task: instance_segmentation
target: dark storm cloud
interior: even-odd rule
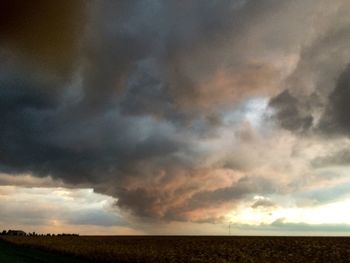
[[[124,189],[117,194],[118,198],[117,204],[122,208],[133,211],[137,215],[146,218],[150,218],[164,220],[171,220],[186,221],[191,220],[201,222],[204,217],[206,222],[213,222],[218,220],[221,215],[215,215],[211,217],[200,211],[204,209],[220,208],[223,204],[233,206],[239,201],[254,194],[263,194],[276,192],[277,190],[272,181],[263,178],[245,177],[238,180],[238,182],[232,184],[231,186],[218,188],[214,190],[207,190],[203,189],[198,191],[199,187],[194,184],[192,190],[196,190],[195,194],[189,195],[191,189],[181,191],[181,188],[177,189],[175,197],[172,191],[165,191],[161,188],[155,188],[151,186],[143,188],[129,189]],[[199,218],[192,218],[192,213],[196,213],[199,210]]]
[[[191,209],[194,208],[199,208],[209,206],[214,206],[229,202],[233,202],[242,198],[250,194],[258,194],[271,193],[275,191],[273,183],[271,181],[261,178],[254,178],[244,177],[230,187],[222,188],[212,191],[199,192],[192,197],[190,204]]]
[[[5,1],[1,4],[8,14],[1,19],[2,49],[3,64],[1,71],[1,148],[2,168],[8,172],[31,172],[35,175],[61,177],[70,183],[103,181],[102,177],[113,178],[112,174],[124,173],[139,160],[172,159],[176,163],[176,157],[170,157],[183,146],[175,134],[175,129],[162,131],[164,125],[155,120],[149,121],[141,120],[138,115],[164,116],[174,123],[190,119],[182,110],[183,99],[196,101],[197,96],[193,85],[171,83],[188,77],[194,72],[180,73],[181,65],[177,63],[189,55],[188,50],[192,49],[197,60],[204,54],[200,49],[215,43],[220,44],[225,33],[231,31],[231,25],[237,31],[241,26],[235,26],[235,20],[242,24],[247,14],[238,12],[237,1],[218,2],[166,3],[136,1],[131,3],[108,1],[90,3],[89,10],[90,18],[85,22],[88,27],[85,31],[77,30],[83,28],[81,13],[86,9],[81,2],[49,4],[45,0],[30,4],[25,1]],[[82,69],[76,78],[81,78],[81,84],[70,83],[56,75],[56,70],[63,65],[69,67],[76,58],[73,54],[78,42],[85,52],[79,60],[81,64],[75,72]],[[43,70],[42,66],[53,62],[54,69]],[[75,89],[78,94],[76,99],[67,98]],[[23,54],[28,55],[31,60],[23,59]],[[212,66],[203,72],[213,71]],[[184,144],[188,144],[185,138],[181,138]],[[209,62],[212,56],[205,58]],[[145,126],[145,135],[141,126]],[[185,146],[181,151],[187,151]],[[253,13],[256,8],[251,7]]]
[[[350,131],[350,115],[349,117],[350,107],[349,103],[350,95],[350,66],[348,66],[340,76],[336,84],[335,88],[329,96],[328,103],[326,110],[322,117],[320,124],[320,129],[328,133],[335,134],[342,134],[349,135]]]
[[[68,72],[76,57],[75,55],[79,43],[78,34],[81,34],[84,20],[84,1],[80,0],[68,1],[55,1],[37,0],[33,1],[17,0],[1,0],[0,5],[1,14],[0,21],[0,45],[16,50],[29,58],[40,62],[45,67],[50,67],[60,71]]]
[[[275,116],[281,126],[286,129],[298,132],[308,130],[312,125],[313,117],[302,112],[303,107],[296,97],[290,94],[290,93],[287,89],[275,97],[270,100],[270,106],[271,106],[277,109]]]
[[[50,176],[72,186],[89,186],[102,193],[112,195],[118,199],[117,205],[143,217],[183,220],[192,219],[186,213],[198,209],[234,202],[250,194],[275,191],[273,184],[262,179],[241,180],[236,185],[227,179],[224,185],[217,183],[210,166],[205,173],[200,171],[204,154],[197,146],[214,130],[222,126],[221,116],[225,115],[224,109],[250,96],[266,94],[275,89],[274,81],[276,72],[273,66],[256,58],[259,48],[252,48],[251,44],[263,29],[255,25],[269,20],[272,14],[284,14],[286,10],[300,13],[299,9],[277,0],[259,1],[89,1],[49,2],[40,0],[33,3],[26,1],[2,1],[0,7],[7,14],[0,19],[0,57],[0,169],[10,174],[28,173],[41,177]],[[283,127],[297,131],[307,129],[312,125],[312,118],[303,107],[308,104],[286,91],[271,101],[271,105],[277,108],[277,116]],[[273,42],[280,50],[287,42],[289,50],[297,37],[286,34],[279,38],[277,33],[274,40],[264,37],[258,38],[263,50]],[[205,190],[205,180],[209,180],[214,187]],[[285,31],[282,25],[278,30],[281,34]]]
[[[268,67],[242,61],[240,54],[232,49],[236,41],[249,25],[251,17],[258,17],[279,6],[276,1],[268,1],[266,5],[252,1],[196,1],[182,2],[134,1],[129,3],[113,1],[102,1],[94,4],[91,25],[87,33],[85,47],[87,51],[86,63],[84,71],[84,88],[87,102],[96,105],[110,105],[117,102],[123,114],[153,115],[185,123],[199,115],[207,114],[202,110],[213,110],[213,104],[226,104],[249,93],[249,90],[258,89],[258,81],[244,84],[247,78],[233,81],[224,87],[216,89],[203,85],[213,80],[220,69],[225,69],[227,75],[237,79],[242,73],[248,75],[254,80],[256,76],[263,79],[265,74],[269,74]],[[265,79],[272,77],[270,73]],[[103,85],[103,89],[96,89]],[[239,85],[244,85],[244,90]]]
[[[117,110],[104,111],[94,115],[82,111],[79,105],[69,103],[64,99],[68,88],[64,88],[65,82],[58,82],[55,77],[38,74],[27,66],[20,66],[13,59],[12,55],[3,55],[4,60],[0,77],[0,100],[1,124],[0,129],[1,137],[0,142],[1,166],[4,172],[19,173],[27,172],[36,175],[45,176],[49,175],[63,179],[67,182],[78,183],[100,181],[98,177],[102,174],[120,173],[119,169],[126,171],[128,166],[139,160],[150,160],[158,156],[166,156],[181,147],[181,143],[162,130],[161,126],[154,128],[150,127],[143,133],[142,126],[150,125],[151,121],[139,121],[132,118],[128,119],[118,114]],[[57,85],[63,86],[58,89]]]
[[[298,62],[294,70],[285,80],[285,89],[276,96],[270,100],[270,104],[276,111],[275,118],[280,125],[284,128],[295,132],[312,130],[314,132],[329,135],[345,135],[348,131],[347,120],[346,114],[348,110],[346,100],[348,97],[347,91],[349,70],[348,64],[350,60],[349,52],[350,28],[350,24],[344,15],[349,9],[349,3],[345,1],[339,1],[329,16],[329,19],[325,20],[320,17],[316,16],[314,21],[319,21],[320,25],[314,25],[314,35],[311,39],[310,43],[304,45],[301,50]]]
[[[310,96],[306,98],[301,98],[291,95],[289,91],[286,90],[270,100],[270,106],[276,109],[275,117],[279,124],[284,128],[293,131],[305,131],[310,129],[314,125],[312,113],[320,106],[320,100],[324,101],[323,106],[323,110],[319,110],[321,116],[319,119],[318,123],[315,124],[314,131],[329,135],[344,135],[348,136],[350,131],[350,119],[348,115],[350,108],[348,102],[350,98],[350,66],[347,66],[339,75],[333,87],[327,87],[331,91],[327,97],[325,93],[322,97],[318,96],[314,93]]]

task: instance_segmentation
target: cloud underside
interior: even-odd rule
[[[28,1],[1,1],[0,8],[6,14],[0,18],[0,160],[0,184],[27,186],[64,186],[72,188],[92,188],[96,192],[117,198],[114,205],[136,217],[154,221],[219,222],[241,202],[251,200],[255,196],[291,196],[297,205],[317,202],[306,193],[333,187],[347,181],[344,170],[349,163],[347,148],[350,128],[349,109],[350,89],[350,21],[347,14],[350,6],[346,0],[326,1],[315,0],[282,2],[274,0],[260,1],[245,0],[168,2],[148,1],[76,1],[69,3],[26,2]],[[255,202],[252,207],[275,207],[274,199]],[[115,222],[108,217],[108,224]],[[96,216],[89,214],[87,220]]]

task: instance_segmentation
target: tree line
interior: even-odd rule
[[[40,234],[35,232],[31,232],[27,233],[21,230],[2,230],[4,231],[0,232],[0,236],[79,236],[79,234],[71,233],[52,234],[50,233],[44,234],[40,233]]]

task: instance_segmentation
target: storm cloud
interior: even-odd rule
[[[305,175],[309,174],[315,154],[307,159],[310,163],[300,161],[303,150],[307,148],[298,143],[299,135],[311,140],[330,134],[348,135],[350,125],[347,118],[350,76],[349,61],[349,22],[343,13],[350,8],[346,1],[337,0],[329,11],[327,1],[228,0],[222,1],[91,1],[57,2],[37,1],[33,3],[18,0],[1,2],[0,9],[6,14],[0,18],[0,171],[13,177],[13,184],[27,182],[19,180],[20,175],[50,179],[49,185],[57,183],[71,188],[88,187],[97,192],[116,197],[115,205],[134,216],[153,220],[213,222],[220,219],[242,201],[257,195],[281,194],[299,190],[305,186],[295,182]],[[85,224],[96,218],[96,213],[87,211]],[[9,177],[4,177],[3,184],[11,184]],[[105,220],[109,225],[115,222],[108,216]],[[255,207],[267,205],[257,203]]]
[[[72,68],[71,66],[77,58],[75,54],[78,52],[80,38],[79,36],[84,28],[85,5],[84,1],[68,1],[49,3],[43,0],[40,0],[30,3],[20,0],[13,1],[9,0],[5,0],[0,2],[0,8],[3,14],[0,19],[0,43],[3,47],[8,48],[24,57],[34,60],[43,67],[48,67],[63,72],[69,72]]]

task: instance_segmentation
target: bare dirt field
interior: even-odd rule
[[[79,236],[42,237],[2,237],[4,243],[10,242],[19,251],[23,249],[37,249],[44,252],[67,256],[71,258],[85,260],[89,262],[173,262],[350,262],[350,238],[344,237],[262,237],[186,236]]]

